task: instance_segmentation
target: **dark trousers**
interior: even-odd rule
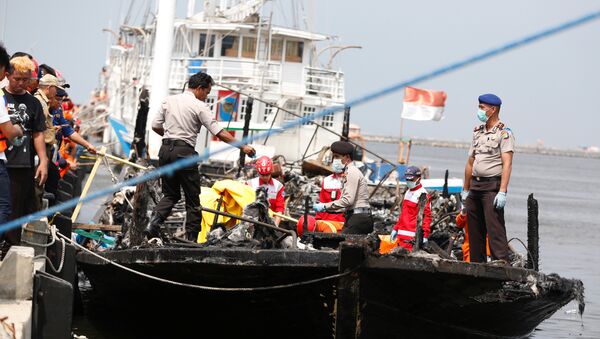
[[[501,259],[509,261],[509,255],[504,216],[504,210],[495,208],[493,203],[500,187],[500,180],[481,182],[472,180],[468,196],[465,203],[468,217],[468,231],[470,251],[470,258],[471,262],[486,262],[486,234],[489,238],[489,245],[492,260],[496,260]]]
[[[11,212],[8,220],[13,220],[26,215],[36,212],[38,209],[39,205],[34,203],[33,201],[35,197],[34,179],[35,171],[31,168],[8,168],[8,175],[10,178],[10,182]],[[3,238],[8,245],[19,245],[21,238],[21,228],[17,227],[3,233],[0,238]]]
[[[6,223],[9,219],[11,212],[11,204],[10,185],[10,181],[8,172],[4,161],[0,159],[0,224]]]
[[[342,232],[344,234],[370,234],[373,230],[373,224],[374,224],[372,216],[370,213],[358,213],[354,214],[345,214],[346,219]]]
[[[186,215],[186,232],[199,232],[201,226],[200,197],[200,177],[197,165],[193,166],[176,171],[173,175],[166,175],[161,177],[163,197],[157,205],[154,210],[164,221],[169,215],[173,207],[181,199],[181,187],[183,187],[185,197]],[[163,166],[169,164],[186,157],[192,156],[197,154],[191,146],[165,145],[163,144],[159,151],[159,166]]]

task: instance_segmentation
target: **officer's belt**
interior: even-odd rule
[[[162,141],[162,145],[166,145],[181,146],[185,146],[192,147],[191,145],[186,142],[182,140],[172,139],[163,139]]]
[[[497,181],[501,181],[501,176],[485,177],[483,177],[473,176],[473,180],[480,182]]]
[[[356,208],[349,210],[345,213],[349,215],[354,214],[359,214],[363,213],[367,214],[371,214],[371,209],[369,208]]]

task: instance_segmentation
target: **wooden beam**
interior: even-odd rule
[[[87,179],[81,194],[80,196],[80,200],[76,206],[71,218],[72,221],[75,222],[78,216],[80,211],[83,204],[81,201],[87,194],[90,187],[98,169],[101,163],[102,159],[101,157],[97,157],[94,165]],[[97,153],[105,153],[107,148],[103,146]]]
[[[96,224],[74,223],[73,225],[73,229],[95,230],[110,231],[120,232],[122,230],[122,226],[120,225],[112,225]]]

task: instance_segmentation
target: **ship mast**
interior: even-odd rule
[[[156,19],[156,25],[155,40],[153,50],[153,58],[151,74],[151,91],[150,96],[148,118],[146,127],[149,132],[148,149],[148,153],[151,159],[157,159],[162,137],[152,131],[151,124],[163,100],[169,93],[168,86],[172,52],[174,22],[176,5],[176,0],[158,0],[158,11]]]

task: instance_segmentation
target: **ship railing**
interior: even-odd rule
[[[305,95],[315,95],[332,99],[340,102],[344,101],[344,78],[342,72],[335,71],[311,67],[304,67],[305,91]]]
[[[215,58],[172,58],[169,81],[169,88],[182,88],[190,76],[200,71],[208,72],[216,82],[223,82],[231,84],[248,85],[268,88],[281,85],[281,64],[268,62],[266,63],[253,60],[237,59]]]

